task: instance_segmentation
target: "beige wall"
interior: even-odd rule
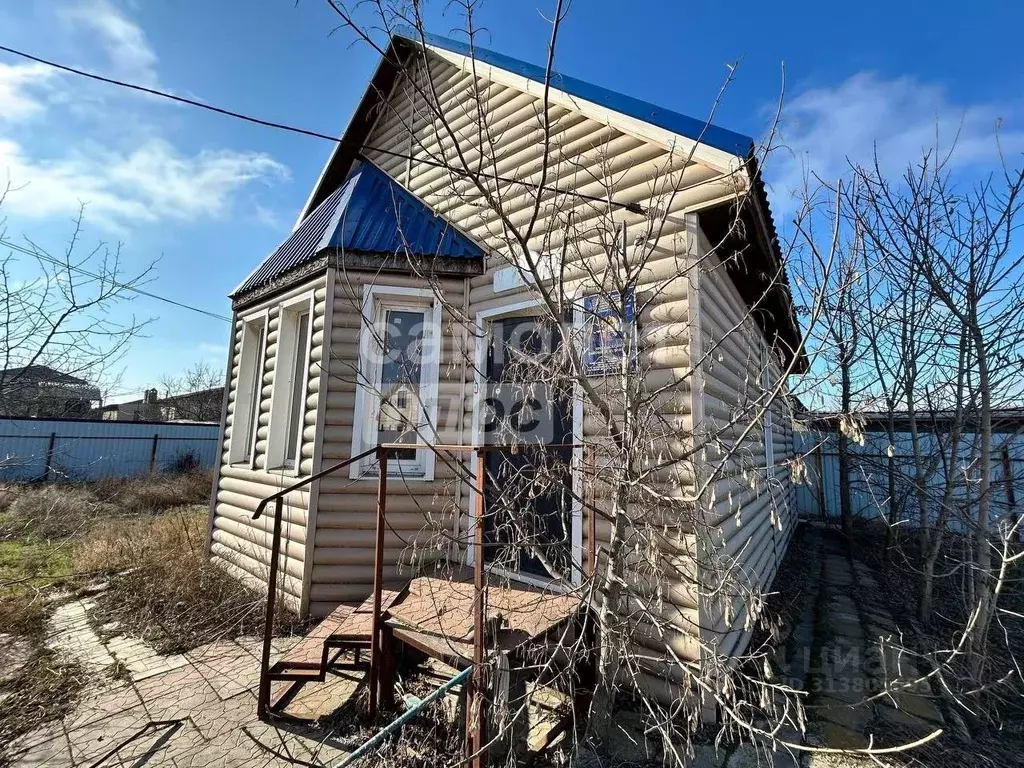
[[[341,602],[362,601],[372,590],[376,520],[377,475],[353,480],[347,468],[320,480],[310,575],[309,610],[314,615],[323,615]],[[427,280],[409,275],[338,270],[333,279],[331,329],[322,431],[324,467],[351,457],[357,383],[361,381],[357,348],[363,319],[363,297],[366,286],[426,288]],[[457,470],[438,456],[432,481],[414,478],[389,477],[387,517],[389,528],[385,536],[384,580],[408,579],[410,564],[433,560],[451,551],[457,518],[455,505],[465,506],[464,488],[458,489]],[[461,310],[465,296],[463,277],[437,279],[433,288],[442,298],[441,335],[437,420],[438,438],[443,442],[458,443],[460,416],[467,377],[464,328],[444,305]]]
[[[696,507],[690,502],[701,467],[688,457],[703,418],[712,434],[749,398],[747,380],[765,344],[762,335],[749,328],[721,343],[721,352],[694,377],[692,361],[722,338],[742,311],[742,301],[723,269],[697,275],[696,256],[707,249],[691,212],[737,192],[734,180],[662,143],[614,128],[602,120],[561,106],[553,107],[552,153],[547,185],[667,211],[670,215],[638,281],[637,302],[656,296],[639,316],[642,369],[648,389],[669,387],[658,403],[659,430],[652,451],[679,461],[657,478],[662,500],[650,512],[662,530],[652,562],[671,563],[658,573],[638,569],[636,585],[666,633],[639,626],[636,647],[646,659],[641,683],[665,699],[680,695],[680,687],[664,685],[663,672],[670,657],[700,663],[700,639],[735,648],[745,642],[742,632],[700,637],[699,618],[726,632],[743,624],[699,595]],[[415,100],[401,77],[365,145],[370,160],[491,251],[484,274],[470,278],[445,278],[435,286],[452,309],[442,317],[443,353],[440,368],[438,431],[442,442],[471,443],[475,346],[469,325],[454,316],[464,309],[471,324],[478,313],[517,303],[534,292],[524,287],[496,294],[495,271],[508,265],[509,249],[494,211],[456,174],[435,166],[439,156],[458,166],[456,146],[470,163],[483,157],[483,171],[526,181],[539,180],[542,133],[539,97],[507,85],[478,80],[446,61],[434,60],[431,75],[450,122],[447,130]],[[377,484],[375,479],[352,479],[343,470],[316,485],[288,506],[286,590],[315,616],[324,614],[340,602],[362,600],[371,589]],[[331,270],[328,282],[318,281],[317,368],[307,403],[309,470],[339,461],[351,455],[363,291],[367,285],[425,287],[422,277]],[[744,474],[764,466],[763,434],[755,428],[715,489],[714,532],[704,543],[706,551],[736,555],[756,586],[770,582],[794,521],[788,468],[776,466],[773,481],[751,488]],[[408,577],[410,561],[434,558],[452,550],[454,537],[467,530],[468,491],[457,470],[438,460],[434,481],[390,479],[388,501],[389,530],[385,542],[385,579]],[[257,470],[223,467],[213,531],[213,555],[255,575],[266,563],[266,520],[253,526],[246,521],[262,490],[274,488],[282,479],[263,472],[257,456]],[[566,236],[576,243],[566,257],[570,286],[588,293],[584,264],[597,271],[603,247],[586,236],[624,223],[632,234],[643,230],[643,215],[618,209],[608,221],[606,205],[569,196],[559,206],[562,217],[572,210],[572,234],[555,219],[541,220],[529,246],[544,253],[557,252]],[[501,207],[515,225],[526,221],[534,196],[520,188],[499,185]],[[792,437],[785,414],[776,417],[776,465],[792,453]],[[608,439],[600,418],[587,406],[581,427],[587,443]],[[487,131],[477,131],[474,95],[487,95]],[[606,511],[610,506],[606,486],[592,483],[593,501]],[[611,527],[599,521],[596,543],[607,545]],[[266,398],[274,376],[270,359],[264,377]],[[225,452],[229,449],[232,407],[229,403]],[[583,553],[589,544],[584,524]]]
[[[272,512],[254,521],[252,516],[260,500],[299,479],[294,472],[267,470],[267,442],[281,326],[281,303],[302,294],[313,292],[312,327],[301,452],[301,475],[313,472],[317,412],[321,379],[327,290],[325,277],[320,276],[271,299],[244,308],[234,315],[230,378],[222,453],[211,525],[210,550],[213,558],[257,588],[265,589],[268,576],[273,518]],[[263,311],[267,313],[268,330],[261,379],[260,410],[253,461],[232,463],[232,434],[242,435],[241,427],[235,423],[244,318]],[[294,492],[285,500],[280,585],[287,602],[297,609],[301,608],[305,570],[308,512],[312,489]]]
[[[701,616],[705,642],[721,654],[740,654],[750,639],[747,611],[768,590],[797,522],[789,462],[793,455],[792,421],[785,392],[771,405],[774,465],[768,470],[763,415],[768,396],[764,384],[777,382],[779,365],[767,355],[763,332],[752,319],[746,317],[746,308],[734,284],[715,256],[711,256],[700,277],[700,319],[704,352],[702,403],[707,476],[714,479],[704,500],[707,509],[706,572],[709,593],[720,584],[719,573],[728,572],[733,579],[713,596],[702,596]]]

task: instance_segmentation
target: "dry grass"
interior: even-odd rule
[[[53,603],[47,600],[59,585],[73,588],[100,573],[108,575],[111,589],[99,598],[98,623],[116,619],[125,631],[152,640],[159,651],[183,650],[221,636],[253,631],[261,624],[264,601],[207,561],[205,551],[206,521],[211,478],[207,472],[193,471],[185,473],[82,484],[12,485],[0,487],[0,645],[7,655],[0,654],[0,765],[4,765],[12,740],[72,711],[87,672],[45,645]]]
[[[206,471],[197,470],[178,474],[161,474],[140,478],[106,479],[93,484],[92,488],[96,496],[104,502],[115,504],[126,514],[148,514],[159,513],[175,507],[192,504],[203,504],[208,502],[212,485],[212,475]]]
[[[66,539],[83,533],[88,530],[95,520],[105,516],[117,515],[120,511],[114,506],[101,503],[89,488],[81,486],[48,485],[27,488],[18,493],[10,504],[4,516],[4,532],[8,537],[25,538],[30,537],[47,541]]]
[[[57,541],[82,537],[96,525],[105,521],[154,515],[181,505],[204,503],[208,500],[212,481],[210,473],[204,470],[178,474],[156,475],[140,478],[106,479],[86,484],[13,485],[4,487],[0,493],[0,538]]]
[[[207,511],[194,506],[175,508],[155,518],[109,523],[98,527],[75,548],[75,570],[103,571],[110,574],[110,588],[99,598],[95,616],[98,623],[116,621],[122,631],[141,637],[163,653],[180,652],[217,639],[258,632],[262,625],[265,599],[207,560],[205,549]]]
[[[61,658],[53,651],[45,648],[36,648],[25,665],[14,679],[0,687],[3,697],[0,701],[0,765],[5,764],[5,751],[16,738],[34,730],[44,723],[60,719],[73,711],[84,680],[84,672],[78,664]]]
[[[34,641],[41,640],[45,633],[49,614],[49,610],[39,595],[25,591],[9,592],[0,596],[0,630],[4,633],[30,639]]]
[[[3,667],[0,671],[0,765],[5,765],[7,760],[6,750],[14,740],[48,722],[62,718],[73,710],[85,678],[85,672],[77,663],[67,661],[45,645],[50,609],[38,591],[25,589],[17,590],[7,589],[0,597],[0,641],[4,645],[0,650]]]

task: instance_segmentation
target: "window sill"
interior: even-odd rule
[[[268,474],[272,474],[287,477],[293,477],[297,478],[302,476],[300,471],[296,469],[284,467],[276,467],[263,470]]]
[[[435,479],[424,472],[408,472],[388,471],[387,476],[388,480],[395,479],[417,482],[428,481]],[[363,481],[378,480],[379,476],[379,472],[376,466],[359,469],[357,473],[350,474],[350,479]]]

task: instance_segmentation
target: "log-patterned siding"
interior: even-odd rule
[[[326,301],[325,278],[321,276],[272,299],[245,308],[233,318],[231,369],[222,456],[214,507],[210,549],[213,559],[259,589],[265,589],[268,578],[273,521],[273,509],[258,520],[252,520],[252,515],[261,499],[295,482],[297,478],[295,472],[267,471],[267,442],[281,327],[281,303],[298,295],[313,292],[312,327],[301,450],[300,476],[312,473],[316,418],[320,387]],[[267,333],[260,381],[259,412],[253,468],[248,462],[231,464],[231,434],[236,431],[235,418],[244,325],[242,317],[267,309]],[[284,506],[280,588],[285,600],[297,611],[302,607],[304,564],[310,488],[290,494]]]
[[[558,199],[558,218],[542,216],[529,245],[539,253],[554,253],[571,237],[565,272],[568,289],[586,291],[591,275],[600,272],[604,249],[597,234],[624,224],[630,234],[646,231],[647,217],[618,207],[610,219],[604,198],[669,213],[656,243],[652,243],[637,285],[641,347],[639,366],[649,390],[668,387],[657,407],[658,428],[664,433],[651,450],[669,458],[690,455],[693,426],[690,357],[689,276],[692,260],[687,212],[737,193],[738,179],[693,161],[673,147],[659,145],[567,108],[551,107],[550,154],[545,185],[601,198],[598,202],[570,195]],[[536,295],[529,287],[495,293],[495,271],[515,262],[498,215],[471,183],[438,164],[482,163],[481,172],[528,183],[540,181],[544,134],[541,99],[516,88],[478,78],[447,62],[433,59],[431,69],[435,92],[448,118],[448,126],[427,110],[408,84],[400,78],[367,143],[366,157],[492,251],[483,275],[470,278],[469,317]],[[698,603],[693,583],[696,543],[693,531],[693,510],[672,502],[655,515],[674,516],[659,544],[672,567],[636,585],[662,621],[671,624],[666,639],[675,655],[687,660],[698,661],[697,625]],[[666,688],[660,679],[667,646],[660,632],[640,630],[636,636],[639,654],[649,659],[650,674],[641,683],[667,697],[678,695],[678,688]],[[509,221],[520,226],[527,222],[536,196],[527,185],[496,183],[492,190]],[[683,460],[665,475],[657,490],[677,500],[693,489],[693,463]],[[606,441],[609,433],[593,408],[585,405],[582,429],[586,444]],[[466,397],[463,442],[471,442],[473,397]],[[595,503],[606,510],[611,508],[606,486],[592,484]],[[597,546],[607,547],[611,525],[598,519]],[[481,131],[476,99],[484,101],[486,130]],[[583,553],[588,551],[588,526],[584,525]],[[545,206],[556,198],[553,193],[545,196]]]
[[[353,480],[345,469],[320,480],[309,603],[310,614],[323,615],[342,602],[362,601],[372,590],[376,517],[377,475]],[[451,551],[456,521],[456,501],[465,506],[465,488],[458,489],[457,471],[443,455],[436,456],[434,481],[390,476],[388,483],[387,510],[388,530],[385,535],[384,576],[386,580],[409,578],[409,563],[432,560]],[[323,464],[328,465],[349,458],[352,447],[357,382],[362,381],[359,366],[359,338],[363,321],[363,297],[366,286],[424,288],[425,280],[409,275],[338,270],[335,278],[323,429]],[[466,394],[465,382],[472,377],[465,350],[465,326],[457,322],[450,311],[441,311],[442,350],[439,368],[437,428],[441,443],[459,443],[460,413]],[[465,293],[464,278],[445,278],[434,283],[442,298],[442,305],[462,310]]]
[[[792,421],[785,389],[770,405],[774,462],[770,469],[767,465],[764,410],[769,396],[765,385],[778,383],[779,369],[776,359],[768,353],[763,333],[750,316],[735,286],[715,255],[706,260],[700,278],[700,317],[703,350],[702,401],[706,462],[703,470],[710,481],[704,500],[707,529],[705,572],[701,579],[716,596],[702,595],[701,620],[706,647],[724,655],[739,655],[746,648],[751,632],[749,609],[769,588],[797,522],[790,462],[793,457]]]

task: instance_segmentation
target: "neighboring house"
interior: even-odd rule
[[[81,378],[61,372],[44,365],[34,365],[25,367],[5,369],[0,374],[0,416],[48,418],[86,418],[101,402],[101,393],[99,389]]]
[[[224,394],[224,387],[220,386],[171,396],[156,400],[160,410],[162,419],[168,421],[219,422],[221,418]]]
[[[220,421],[224,392],[223,386],[193,392],[159,398],[157,389],[147,389],[141,399],[114,404],[109,404],[97,410],[96,416],[105,420],[124,421],[143,421],[216,422]]]
[[[110,403],[101,407],[93,415],[104,420],[117,421],[162,421],[161,414],[157,404],[158,394],[156,389],[146,389],[141,399],[134,400],[117,403]]]
[[[295,480],[389,440],[408,422],[429,425],[437,443],[480,444],[489,355],[512,348],[539,302],[495,257],[494,214],[454,197],[431,152],[441,143],[429,118],[415,123],[415,140],[406,121],[415,109],[403,100],[403,64],[420,43],[395,37],[342,139],[315,186],[293,232],[232,294],[234,315],[223,448],[211,518],[210,551],[216,562],[259,585],[266,585],[272,515],[251,519],[260,500]],[[686,450],[696,435],[712,431],[760,386],[762,369],[788,363],[800,340],[786,283],[771,283],[781,260],[766,196],[747,137],[568,78],[557,77],[549,95],[569,136],[561,146],[581,153],[599,143],[611,154],[607,167],[574,168],[549,182],[603,196],[601,173],[613,175],[630,204],[647,205],[652,179],[671,165],[687,182],[673,201],[657,269],[681,269],[681,277],[650,311],[673,321],[665,326],[671,337],[646,375],[663,382],[700,354],[701,345],[721,345],[693,388],[664,406],[664,416],[682,425],[673,450]],[[360,601],[370,593],[373,576],[377,480],[375,461],[367,459],[290,495],[286,503],[281,584],[287,600],[305,615],[324,616],[341,602]],[[733,560],[755,587],[768,587],[795,526],[788,459],[794,454],[788,398],[783,398],[717,484],[706,546]],[[449,464],[413,435],[413,447],[387,466],[402,477],[388,484],[388,535],[383,555],[385,580],[398,577],[412,557],[465,556],[450,549],[450,539],[466,540],[472,496]],[[537,172],[538,147],[523,129],[540,111],[542,69],[476,48],[476,68],[462,43],[430,36],[425,49],[433,80],[461,126],[475,111],[462,104],[474,71],[504,132],[489,137],[509,174]],[[667,589],[666,598],[691,626],[669,640],[637,639],[662,654],[667,641],[683,660],[700,660],[698,635],[728,653],[740,652],[749,638],[743,607],[716,604],[690,581]],[[733,244],[744,253],[743,263],[693,265],[730,231],[738,195],[748,199]],[[608,544],[609,526],[596,526],[595,542],[574,511],[568,559],[581,571],[583,552]],[[588,437],[594,421],[582,405],[562,414],[571,439]],[[476,158],[481,131],[463,130],[461,150]],[[621,219],[639,232],[644,213],[623,205]],[[673,557],[694,559],[695,539],[688,534]],[[513,577],[536,582],[541,572],[526,563]],[[767,293],[755,322],[743,319],[750,305]],[[427,285],[420,270],[428,271],[444,302]],[[612,333],[594,355],[611,354]],[[440,355],[419,357],[423,348],[440,349]],[[676,486],[672,492],[685,495],[693,485]],[[391,364],[395,348],[402,352],[401,364]],[[583,486],[577,468],[572,487]],[[475,323],[470,333],[460,315]]]

